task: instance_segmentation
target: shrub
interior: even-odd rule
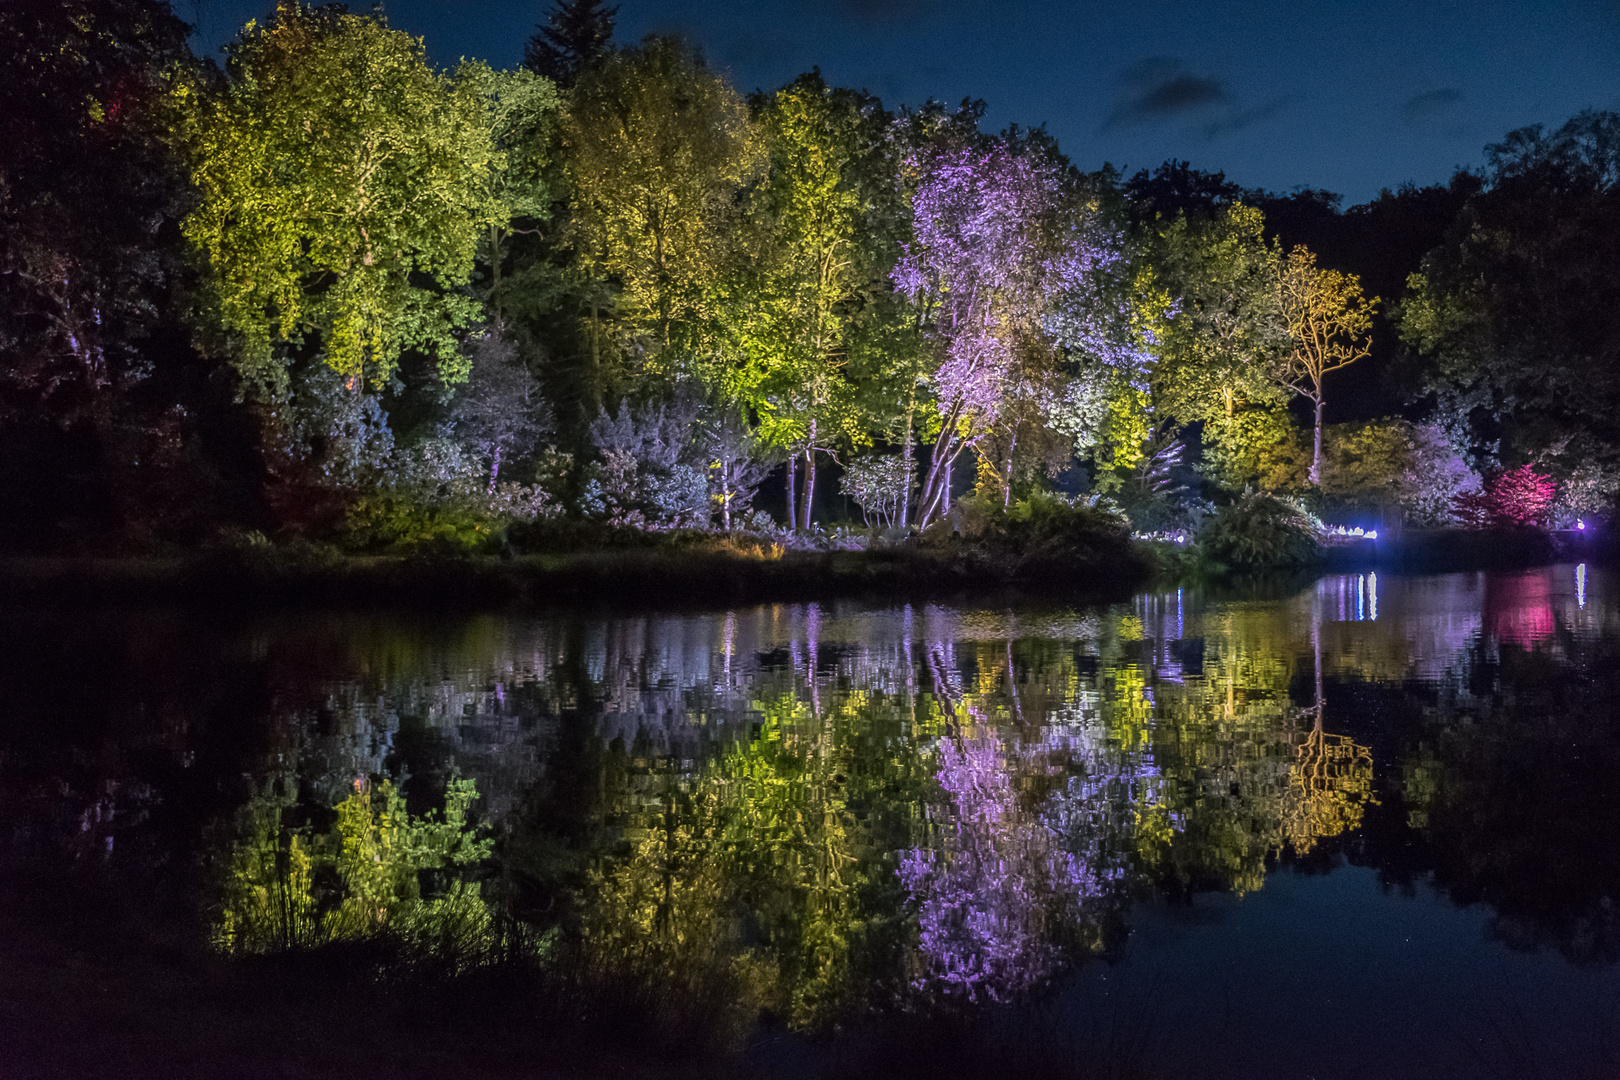
[[[1236,570],[1292,569],[1309,565],[1322,557],[1322,547],[1318,538],[1321,524],[1295,503],[1265,494],[1246,494],[1234,503],[1221,509],[1198,535],[1198,549],[1206,564]]]
[[[1554,502],[1557,487],[1550,477],[1538,474],[1527,464],[1493,477],[1482,492],[1460,494],[1454,501],[1454,513],[1460,523],[1469,528],[1519,528],[1546,524]]]
[[[361,550],[397,548],[421,551],[475,553],[494,547],[500,533],[499,527],[487,517],[449,504],[431,505],[398,494],[386,493],[362,498],[350,509],[344,528],[344,539],[349,546]]]
[[[1109,565],[1135,565],[1139,562],[1131,547],[1128,531],[1122,520],[1102,510],[1052,494],[1036,493],[1005,507],[995,492],[983,492],[959,499],[951,515],[927,529],[923,545],[936,549],[947,545],[979,563],[979,572],[1024,579],[1049,573],[1062,574]]]

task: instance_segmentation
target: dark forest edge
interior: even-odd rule
[[[3,588],[387,597],[406,595],[746,602],[830,594],[926,595],[1011,587],[1123,590],[1147,580],[1300,572],[1353,560],[1434,570],[1552,559],[1551,529],[1608,535],[1620,475],[1620,116],[1602,111],[1510,132],[1446,185],[1403,187],[1346,210],[1329,191],[1264,192],[1173,160],[1135,173],[1075,167],[1043,129],[982,132],[983,102],[893,107],[813,73],[745,96],[683,41],[613,42],[613,10],[593,0],[559,2],[516,71],[469,60],[446,72],[380,14],[286,3],[231,42],[223,68],[190,52],[186,27],[163,0],[19,0],[0,9],[0,142],[0,551],[87,561],[7,564]],[[388,75],[358,95],[349,74],[360,64]]]

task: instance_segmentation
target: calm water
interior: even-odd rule
[[[756,1064],[812,1074],[836,1052],[834,1033],[879,1018],[969,1007],[1104,1048],[1157,1077],[1620,1076],[1620,578],[1581,565],[1502,575],[1332,576],[1293,596],[1226,598],[1172,590],[1109,608],[812,605],[691,614],[528,613],[444,618],[357,613],[230,618],[177,611],[0,614],[0,798],[7,865],[184,885],[168,932],[220,957],[272,952],[408,927],[452,925],[473,948],[514,916],[533,955],[585,957],[600,970],[723,1003]],[[464,820],[442,821],[447,791],[475,794]]]

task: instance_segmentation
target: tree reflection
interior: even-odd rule
[[[478,796],[472,780],[454,779],[448,784],[443,815],[410,816],[398,788],[387,779],[375,785],[363,778],[354,781],[352,793],[335,807],[335,821],[325,832],[287,823],[294,806],[279,794],[290,785],[272,782],[254,796],[239,815],[238,838],[225,858],[219,913],[212,932],[216,946],[227,954],[267,953],[318,947],[346,941],[387,940],[401,951],[436,958],[456,967],[488,958],[496,936],[494,918],[477,885],[461,873],[489,856],[490,846],[467,821],[467,809]]]

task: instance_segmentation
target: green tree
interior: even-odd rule
[[[551,216],[558,185],[553,170],[559,97],[552,81],[527,70],[493,71],[479,61],[466,62],[457,70],[456,79],[479,86],[487,104],[489,125],[498,153],[487,173],[488,198],[501,209],[489,222],[484,256],[489,268],[489,305],[497,324],[504,321],[503,269],[508,257],[508,247],[514,233],[536,234]]]
[[[811,522],[817,450],[865,442],[868,420],[848,371],[855,318],[869,305],[872,281],[883,278],[881,238],[868,219],[868,209],[882,197],[869,189],[893,176],[885,170],[887,115],[872,98],[827,87],[817,73],[806,75],[759,102],[758,117],[769,147],[770,173],[751,207],[764,234],[753,268],[740,278],[742,368],[737,376],[739,395],[758,417],[763,441],[793,453],[788,470],[790,527]],[[802,498],[795,499],[795,480],[802,460]]]
[[[650,37],[640,46],[613,54],[575,85],[563,119],[563,137],[579,252],[588,270],[617,284],[619,315],[626,330],[659,374],[679,374],[693,352],[712,344],[719,287],[733,246],[737,194],[764,166],[763,146],[743,100],[722,75],[710,70],[693,50],[673,38]]]
[[[1620,113],[1584,112],[1550,133],[1537,126],[1516,130],[1488,148],[1484,189],[1471,192],[1442,244],[1427,255],[1420,272],[1411,276],[1396,315],[1401,338],[1426,364],[1424,388],[1437,396],[1439,417],[1470,451],[1475,467],[1509,466],[1531,460],[1551,467],[1563,479],[1585,464],[1614,470],[1620,451],[1620,231]]]
[[[201,200],[184,225],[185,234],[207,259],[207,279],[216,317],[245,380],[278,394],[286,385],[277,347],[307,344],[315,334],[328,364],[351,381],[387,382],[404,350],[415,348],[437,356],[441,378],[452,383],[464,377],[466,364],[454,332],[481,315],[479,303],[466,291],[479,241],[506,213],[493,191],[492,174],[499,164],[481,78],[453,79],[428,67],[420,40],[390,29],[381,17],[284,1],[268,24],[250,23],[228,48],[228,84],[219,95],[189,94],[193,174]]]

